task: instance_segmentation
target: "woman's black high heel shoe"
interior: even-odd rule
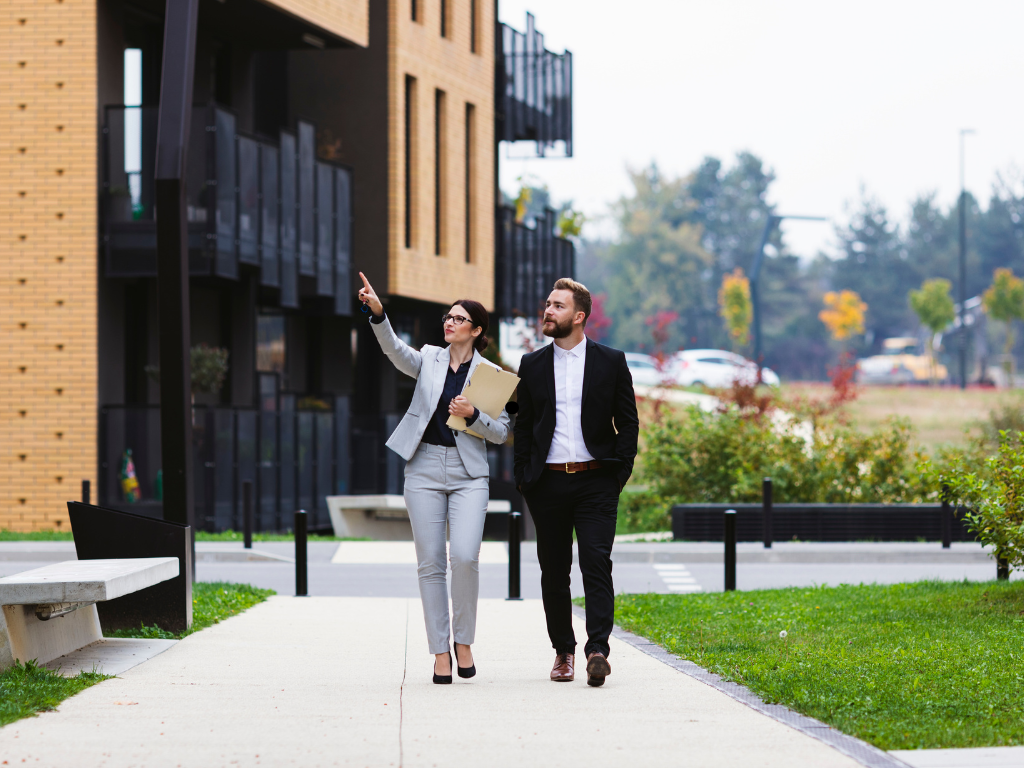
[[[452,684],[453,678],[451,674],[445,675],[438,675],[435,670],[433,677],[433,684]],[[452,665],[457,664],[452,658],[452,654],[450,650],[448,653]],[[460,670],[460,676],[461,674],[461,668]]]
[[[474,677],[476,673],[475,663],[466,669],[458,664],[457,649],[456,647],[455,658],[455,662],[459,677],[466,679]]]

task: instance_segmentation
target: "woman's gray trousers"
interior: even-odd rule
[[[479,555],[489,494],[488,477],[473,478],[468,475],[456,448],[422,443],[405,468],[404,495],[413,532],[418,563],[419,584],[430,653],[439,654],[449,650],[450,626],[454,629],[454,642],[466,645],[474,643],[479,587]],[[446,540],[446,527],[450,538],[452,618],[450,623],[448,607]]]

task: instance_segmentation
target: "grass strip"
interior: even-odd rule
[[[5,529],[0,529],[0,542],[7,541],[74,541],[72,531],[53,531],[17,532]],[[218,533],[213,533],[201,531],[196,531],[196,541],[203,542],[240,542],[244,540],[243,533],[229,530]],[[289,542],[294,540],[294,535],[290,533],[253,533],[253,542]],[[359,538],[326,536],[310,534],[307,541],[312,542],[370,541],[368,538]]]
[[[887,750],[994,746],[1024,744],[1024,582],[921,582],[904,584],[802,588],[690,595],[620,595],[616,600],[616,623],[727,679],[745,685],[769,703],[780,703]]]
[[[122,629],[104,633],[106,637],[160,639],[180,639],[242,612],[276,594],[275,590],[258,588],[247,584],[239,584],[227,582],[194,582],[193,587],[193,624],[187,631],[177,634],[163,629],[156,625],[148,626],[142,625],[136,629]]]
[[[33,716],[39,712],[53,710],[65,699],[109,677],[101,674],[82,672],[73,677],[65,677],[31,662],[27,664],[18,664],[0,672],[0,727],[25,717]]]

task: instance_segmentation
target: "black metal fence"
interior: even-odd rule
[[[810,541],[974,541],[975,537],[949,508],[939,504],[773,504],[771,508],[771,536],[777,543],[791,540]],[[736,509],[736,537],[738,541],[763,541],[765,533],[765,520],[762,504],[681,504],[671,508],[673,539],[678,540],[703,541],[723,541],[723,513],[728,509]]]
[[[316,133],[314,125],[299,121],[297,133],[281,132],[277,143],[238,132],[234,113],[220,105],[194,107],[186,172],[187,209],[191,274],[237,279],[241,263],[259,268],[262,285],[279,288],[282,307],[299,306],[299,275],[314,278],[316,295],[332,298],[335,314],[351,315],[352,176],[349,168],[316,159]],[[157,272],[154,184],[157,108],[106,106],[103,133],[103,192],[100,205],[105,274],[110,277],[155,277]]]
[[[501,205],[497,210],[495,265],[495,300],[498,316],[508,318],[518,316],[534,317],[541,310],[555,280],[561,277],[574,277],[574,244],[569,240],[555,235],[556,212],[548,208],[532,228],[516,222],[516,209]]]
[[[538,156],[544,156],[558,141],[563,143],[565,156],[572,156],[572,55],[568,50],[559,55],[545,49],[543,35],[535,30],[534,15],[527,13],[527,30],[524,34],[503,23],[498,23],[496,38],[497,52],[495,126],[497,142],[535,141]]]

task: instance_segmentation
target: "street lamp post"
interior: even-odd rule
[[[753,312],[754,336],[754,359],[759,371],[762,367],[763,349],[759,279],[764,260],[764,250],[773,230],[785,219],[813,221],[828,221],[825,217],[771,214],[767,219],[760,242],[749,276],[751,291],[751,300]]]
[[[966,388],[967,372],[967,341],[966,308],[967,293],[966,278],[966,215],[965,162],[965,136],[975,133],[974,129],[960,129],[960,185],[961,189],[959,199],[959,278],[960,324],[958,345],[959,349],[960,383],[961,390]]]

